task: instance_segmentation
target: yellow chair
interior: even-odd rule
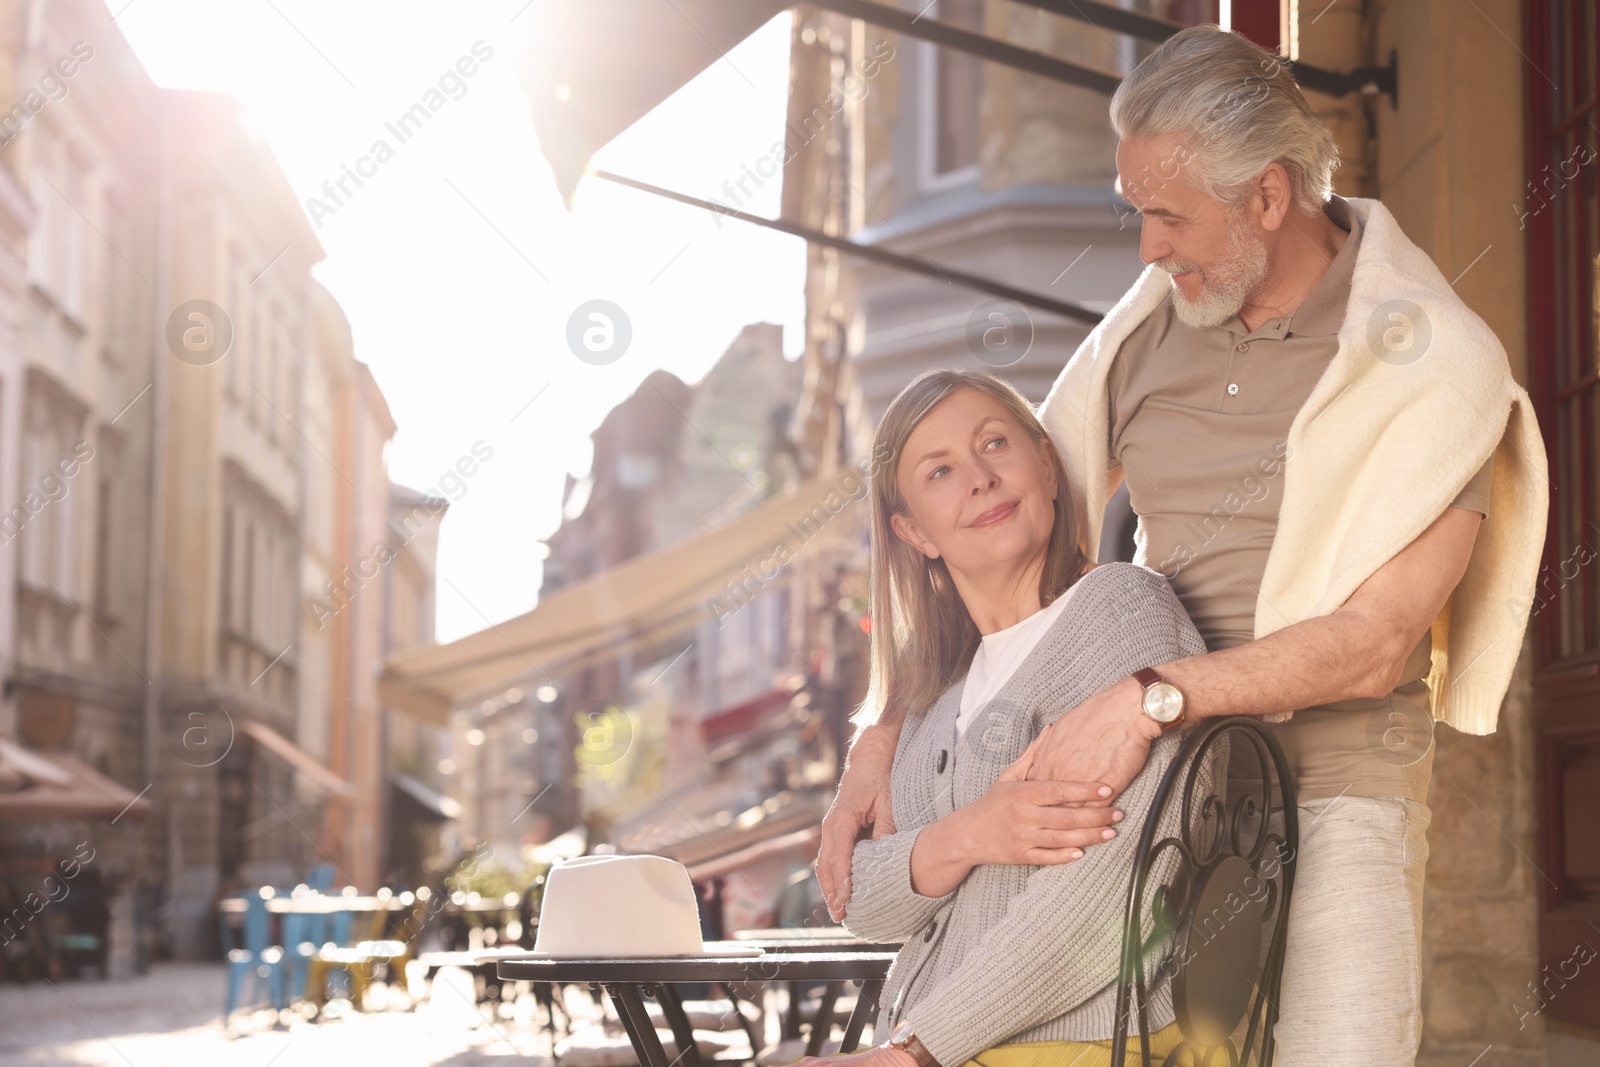
[[[373,911],[362,936],[353,945],[343,946],[325,945],[310,958],[307,972],[306,987],[307,1000],[321,1010],[327,1002],[327,978],[335,969],[342,969],[350,977],[352,1006],[361,1011],[366,991],[371,982],[370,951],[373,946],[391,944],[381,940],[389,915],[387,910],[379,908]]]

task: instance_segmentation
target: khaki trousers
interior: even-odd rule
[[[1432,814],[1426,804],[1403,798],[1340,797],[1305,801],[1299,805],[1299,846],[1275,1036],[1275,1067],[1413,1067],[1421,1036],[1421,936],[1423,883],[1428,851],[1426,832]],[[1273,828],[1282,833],[1282,813],[1272,813]]]

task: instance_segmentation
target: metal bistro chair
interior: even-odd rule
[[[227,913],[219,913],[221,937],[228,965],[224,1012],[225,1025],[238,1005],[247,979],[251,986],[252,1002],[260,996],[260,986],[265,983],[270,1004],[276,1012],[284,1007],[282,978],[283,948],[270,944],[271,919],[266,902],[276,894],[270,886],[244,890],[241,895],[246,903],[240,928],[234,929]]]
[[[1172,934],[1168,953],[1158,966],[1171,975],[1173,1003],[1183,1039],[1161,1062],[1171,1067],[1188,1051],[1197,1067],[1271,1067],[1273,1038],[1299,837],[1295,791],[1281,746],[1269,730],[1255,718],[1229,717],[1193,729],[1160,783],[1142,831],[1127,900],[1112,1065],[1123,1067],[1127,1051],[1131,996],[1137,986],[1139,1042],[1143,1067],[1152,1067],[1148,1019],[1146,959]],[[1253,753],[1261,769],[1259,785],[1228,798],[1227,756],[1238,759],[1242,750]],[[1179,836],[1153,840],[1171,804],[1182,804]],[[1172,866],[1175,854],[1177,871],[1164,885],[1151,875],[1155,865]],[[1273,833],[1270,821],[1276,799],[1282,803],[1283,834]],[[1214,758],[1215,773],[1208,788],[1201,768]],[[1154,919],[1154,934],[1140,943],[1146,919]]]

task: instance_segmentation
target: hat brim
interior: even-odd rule
[[[691,960],[713,958],[750,958],[762,956],[766,951],[761,947],[732,944],[707,945],[702,951],[696,953],[663,955],[655,954],[628,956],[615,954],[603,955],[592,953],[570,954],[564,953],[530,952],[517,956],[518,960],[597,960],[635,962],[662,960]]]

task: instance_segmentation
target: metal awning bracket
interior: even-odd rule
[[[807,0],[811,5],[910,36],[1054,80],[1111,94],[1120,82],[1115,75],[1013,45],[955,25],[872,0]],[[1013,0],[1099,29],[1159,43],[1183,29],[1182,25],[1094,0]],[[1391,50],[1387,66],[1364,66],[1349,72],[1336,72],[1298,61],[1289,64],[1298,82],[1307,89],[1341,98],[1354,92],[1371,96],[1388,94],[1392,107],[1398,107],[1397,52]]]

